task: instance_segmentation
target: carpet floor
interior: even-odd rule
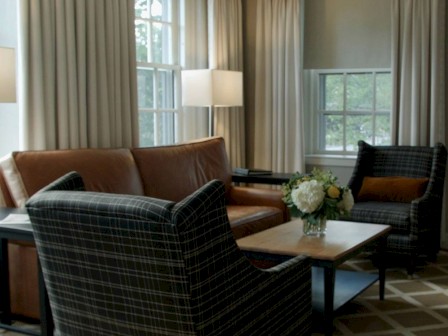
[[[386,335],[393,336],[448,336],[448,252],[443,251],[439,253],[436,263],[429,262],[419,266],[413,278],[409,279],[405,269],[391,267],[386,270],[386,289],[384,302],[379,300],[378,284],[375,284],[337,312],[334,322],[334,335],[378,336]],[[349,270],[372,272],[377,272],[368,256],[364,255],[345,263],[342,268]],[[0,334],[7,336],[20,335],[15,332],[0,330]],[[26,325],[24,326],[34,330],[39,330],[39,325]],[[320,333],[313,333],[312,336],[320,336]]]
[[[379,294],[378,284],[375,284],[359,296],[338,311],[334,323],[334,335],[378,336],[382,335],[397,336],[437,336],[448,335],[448,252],[443,251],[439,253],[436,263],[429,262],[419,266],[412,279],[409,279],[405,269],[391,267],[386,270],[386,288],[384,301],[379,300]],[[362,256],[343,264],[344,269],[369,272],[377,272],[367,256]],[[322,335],[313,332],[313,336]]]

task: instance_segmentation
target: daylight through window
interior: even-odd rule
[[[357,143],[359,139],[375,145],[387,145],[391,144],[390,123],[392,94],[391,75],[389,71],[356,71],[344,72],[316,71],[317,99],[315,105],[318,123],[318,150],[322,153],[330,152],[331,153],[350,154],[357,151]]]
[[[176,134],[178,106],[178,80],[180,76],[180,68],[177,57],[178,24],[177,19],[177,1],[167,0],[135,0],[135,27],[136,41],[138,98],[140,137],[140,146],[144,147],[174,143],[176,139]]]

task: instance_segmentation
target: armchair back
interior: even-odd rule
[[[362,141],[358,141],[359,150],[357,161],[351,178],[348,184],[352,191],[355,201],[349,220],[374,223],[387,224],[392,225],[392,232],[388,238],[388,252],[408,257],[407,267],[409,275],[414,272],[417,258],[423,255],[430,259],[434,259],[440,248],[440,233],[447,154],[444,144],[438,143],[433,147],[425,146],[373,146]]]
[[[98,335],[301,335],[309,333],[311,322],[311,264],[308,257],[298,256],[268,271],[254,268],[238,248],[231,232],[225,206],[225,189],[222,182],[213,180],[178,203],[149,197],[99,193],[83,191],[82,178],[76,173],[70,173],[51,184],[28,200],[27,207],[31,219],[57,334]]]
[[[351,189],[355,199],[362,185],[364,176],[379,177],[398,176],[414,178],[426,177],[429,178],[428,188],[435,195],[439,195],[443,194],[443,183],[445,176],[446,157],[447,155],[445,146],[438,142],[434,147],[418,146],[373,146],[363,141],[358,141],[359,148],[357,160],[352,176],[348,184]]]

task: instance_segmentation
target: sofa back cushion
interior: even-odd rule
[[[208,182],[214,179],[222,180],[226,188],[226,192],[230,189],[232,172],[228,159],[223,138],[219,137],[213,137],[186,143],[166,146],[142,148],[136,148],[131,150],[139,170],[143,182],[145,195],[148,196],[178,202],[198,189]]]
[[[25,189],[28,195],[31,196],[51,182],[71,171],[76,171],[82,176],[87,190],[92,191],[139,195],[143,195],[143,186],[133,157],[129,149],[72,149],[68,150],[36,151],[13,152],[13,156],[15,164],[20,175]]]

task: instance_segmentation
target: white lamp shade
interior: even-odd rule
[[[15,63],[15,54],[14,49],[8,48],[0,48],[0,102],[16,102],[16,86]]]
[[[243,106],[243,81],[242,72],[210,69],[203,70],[186,70],[182,71],[182,106],[188,106]]]

